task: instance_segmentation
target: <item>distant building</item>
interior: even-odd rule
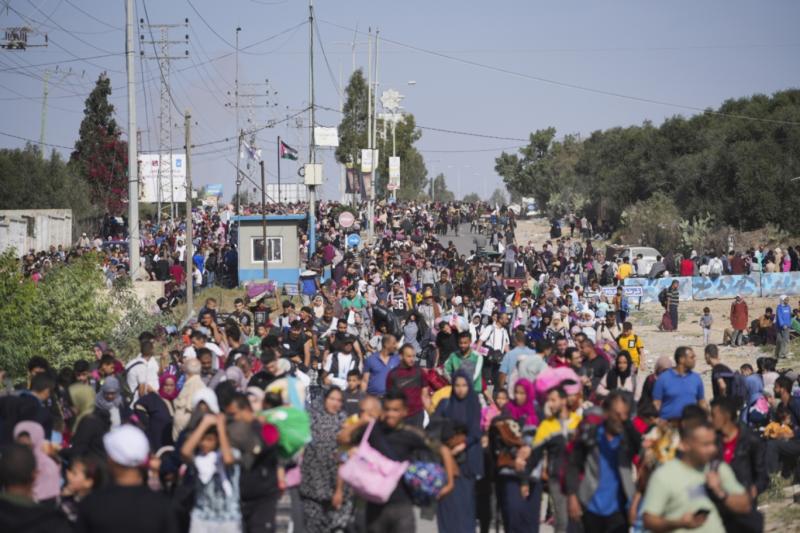
[[[266,215],[267,231],[267,247],[264,246],[262,231],[262,215],[250,215],[236,216],[233,220],[239,222],[238,243],[238,273],[240,283],[263,279],[263,265],[265,249],[268,269],[268,278],[282,285],[289,283],[296,284],[299,278],[300,268],[300,258],[298,228],[308,218],[303,214],[294,214],[290,215]]]
[[[20,257],[31,250],[39,251],[48,250],[50,246],[62,246],[67,249],[72,246],[72,232],[73,218],[71,209],[30,209],[26,210],[0,210],[0,252],[4,252],[12,246]]]

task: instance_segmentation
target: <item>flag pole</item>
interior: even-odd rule
[[[281,139],[278,135],[277,142],[277,178],[278,188],[277,197],[277,201],[280,205],[281,199],[281,155]]]

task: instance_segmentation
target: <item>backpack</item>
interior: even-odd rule
[[[129,367],[125,367],[122,373],[117,376],[120,384],[120,391],[123,398],[127,404],[131,403],[136,392],[135,390],[131,390],[128,383],[128,375],[131,369],[132,369],[139,365],[144,364],[144,361],[138,361]]]
[[[659,303],[663,306],[667,306],[667,289],[665,288],[660,291],[658,295],[658,299]]]
[[[740,406],[745,404],[748,399],[748,394],[744,376],[738,371],[733,371],[731,372],[722,372],[717,376],[724,380],[726,385],[726,396],[736,400]]]

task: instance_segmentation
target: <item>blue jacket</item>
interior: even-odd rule
[[[792,318],[791,306],[784,303],[782,303],[777,306],[776,313],[776,326],[780,328],[786,327],[790,327]]]

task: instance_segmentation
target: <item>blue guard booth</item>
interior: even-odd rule
[[[263,263],[265,250],[268,269],[268,278],[281,286],[298,282],[300,266],[298,227],[307,217],[303,214],[294,214],[290,215],[266,215],[267,231],[267,243],[266,249],[263,240],[262,215],[249,215],[237,216],[233,219],[239,222],[238,245],[238,271],[240,283],[263,279]]]

